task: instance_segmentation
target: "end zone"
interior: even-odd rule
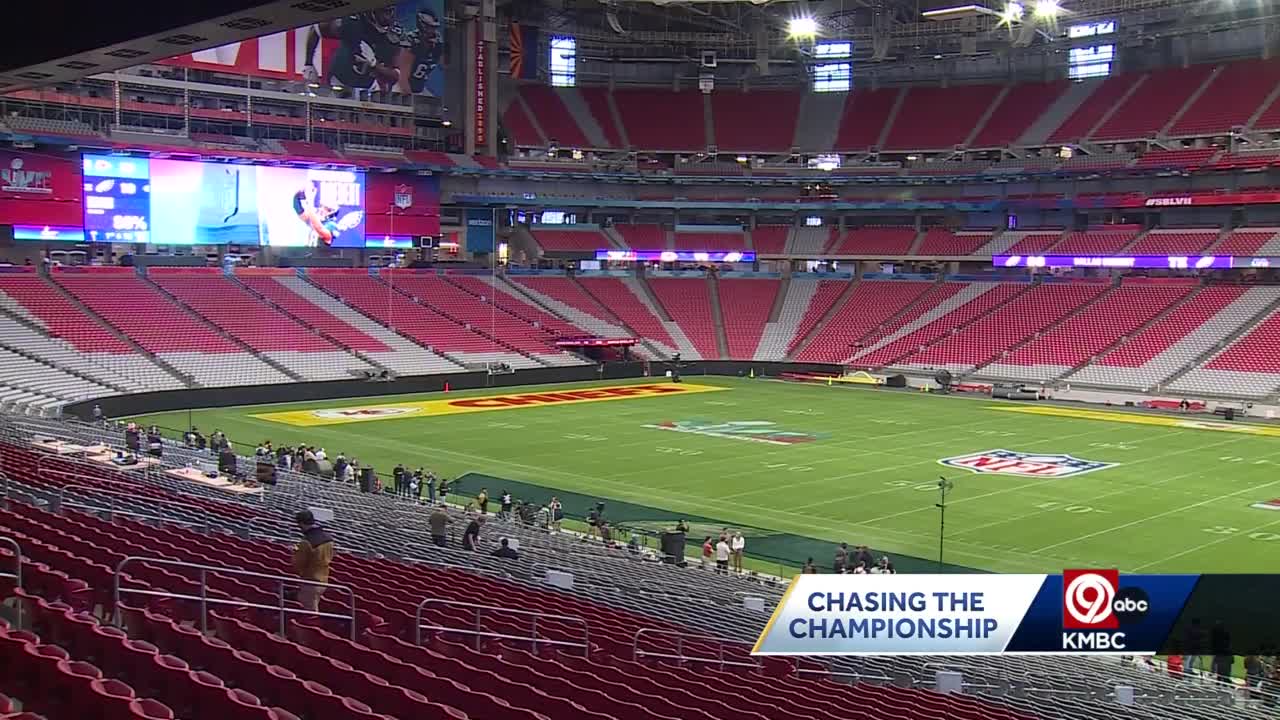
[[[531,407],[540,407],[643,398],[694,394],[730,389],[724,387],[682,383],[650,383],[607,387],[463,397],[365,406],[354,406],[275,412],[250,415],[255,418],[297,426],[317,426],[396,419],[426,417]]]

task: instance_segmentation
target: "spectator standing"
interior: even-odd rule
[[[1193,618],[1184,633],[1183,644],[1185,654],[1184,663],[1184,672],[1193,677],[1202,666],[1205,639],[1199,618]]]
[[[301,586],[298,593],[298,599],[303,608],[310,611],[317,611],[319,602],[330,575],[330,567],[334,553],[333,537],[317,523],[311,511],[305,510],[296,514],[295,518],[303,537],[295,549],[293,561],[295,571],[301,579],[320,584],[309,584]]]
[[[484,520],[485,515],[478,515],[471,520],[464,532],[462,543],[464,549],[473,551],[478,549],[479,536],[480,530]]]
[[[542,530],[548,530],[551,525],[551,512],[547,504],[544,503],[538,510],[535,517],[535,525]]]
[[[833,562],[833,572],[836,574],[845,574],[848,563],[848,548],[847,543],[842,542],[836,550]]]
[[[738,573],[743,573],[743,559],[745,548],[745,539],[741,531],[737,530],[733,535],[730,542],[732,556],[733,570]]]
[[[493,551],[492,556],[512,560],[519,560],[519,555],[517,551],[509,546],[509,542],[507,538],[501,538],[500,547]]]
[[[875,560],[872,555],[869,548],[863,544],[856,547],[856,553],[854,559],[855,563],[861,563],[865,571],[870,568],[875,564]]]
[[[1175,654],[1167,656],[1166,663],[1166,667],[1169,677],[1176,679],[1182,679],[1184,670],[1183,656]]]
[[[1243,662],[1245,673],[1245,680],[1246,696],[1251,697],[1258,691],[1265,675],[1265,668],[1258,655],[1250,655],[1245,657]]]
[[[602,522],[600,511],[597,507],[593,506],[588,512],[587,521],[589,528],[588,535],[592,537],[600,537],[600,526]]]
[[[730,544],[723,533],[716,546],[716,564],[717,572],[723,574],[727,574],[731,552]]]
[[[124,437],[126,449],[132,454],[136,455],[141,452],[141,431],[135,423],[128,423],[125,430]]]
[[[480,492],[475,498],[479,512],[483,516],[487,514],[487,510],[489,498],[487,492],[487,488],[482,488]]]
[[[559,532],[561,528],[561,524],[563,517],[563,507],[557,496],[553,496],[548,507],[551,514],[550,530]]]
[[[867,569],[864,563],[860,559],[856,564],[851,574],[867,574]]]
[[[447,478],[441,478],[439,482],[439,498],[442,505],[447,503],[447,499],[450,488],[450,484]]]
[[[513,498],[510,492],[504,489],[500,496],[501,515],[503,519],[510,520],[512,517]]]
[[[801,570],[801,574],[817,574],[818,571],[814,563],[814,559],[811,557],[806,561]]]
[[[415,503],[419,503],[421,499],[420,475],[412,474],[406,472],[405,477],[407,478],[408,490],[408,497]]]
[[[406,472],[403,464],[397,464],[393,470],[393,481],[395,494],[398,496],[407,494],[407,489]]]
[[[104,419],[103,412],[100,406],[96,402],[92,409],[92,419],[95,424],[102,424]]]
[[[451,522],[450,518],[444,506],[442,505],[436,507],[429,517],[428,522],[434,544],[441,547],[447,546],[447,529]]]
[[[1210,649],[1212,653],[1211,670],[1216,675],[1219,682],[1230,682],[1234,657],[1231,652],[1231,643],[1229,631],[1221,620],[1216,620],[1210,632]]]
[[[433,472],[424,473],[423,468],[419,467],[415,472],[415,477],[419,478],[420,482],[425,485],[428,503],[432,505],[436,504],[436,485],[437,479]]]
[[[163,451],[163,441],[159,426],[152,425],[148,430],[147,435],[147,451],[150,456],[156,458],[161,458]]]
[[[712,536],[706,536],[702,548],[702,566],[703,570],[711,568],[713,562],[714,552],[715,549],[712,540]]]

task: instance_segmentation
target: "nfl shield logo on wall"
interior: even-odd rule
[[[411,186],[404,184],[396,186],[394,196],[394,206],[403,210],[413,205],[413,196]]]

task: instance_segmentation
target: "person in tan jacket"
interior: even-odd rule
[[[295,518],[303,537],[296,547],[293,558],[294,569],[301,579],[317,583],[328,583],[330,568],[334,553],[334,544],[332,536],[317,523],[312,512],[307,509],[296,514]],[[298,594],[298,601],[306,611],[317,611],[319,602],[324,590],[323,585],[306,584],[300,587]]]

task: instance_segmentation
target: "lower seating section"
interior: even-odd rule
[[[852,361],[857,366],[881,367],[894,365],[903,358],[976,320],[1025,290],[1027,286],[1021,283],[946,283],[939,287],[949,291],[947,296],[913,314],[909,321],[899,320],[889,324],[866,342]]]
[[[818,325],[832,310],[834,306],[853,283],[849,280],[818,280],[809,301],[803,309],[803,314],[798,318],[796,329],[787,348],[787,356],[794,355]]]
[[[486,302],[491,302],[504,311],[524,321],[538,330],[554,337],[561,336],[580,336],[586,334],[583,329],[532,304],[508,291],[507,286],[491,276],[452,275],[447,277],[448,282],[476,296]]]
[[[1117,254],[1135,239],[1139,232],[1139,228],[1110,229],[1103,228],[1086,231],[1069,232],[1063,240],[1049,249],[1047,253],[1069,255],[1075,254],[1094,255],[1106,255]]]
[[[678,325],[704,359],[720,358],[712,310],[709,281],[701,278],[676,278],[654,277],[647,280],[654,294],[668,314]]]
[[[901,227],[867,227],[846,231],[831,250],[832,255],[906,255],[917,235],[915,228]]]
[[[781,284],[777,279],[722,279],[717,282],[720,306],[729,358],[748,360],[756,357],[763,332]]]
[[[153,353],[200,384],[210,386],[293,382],[292,378],[245,351],[230,339],[218,333],[174,303],[153,286],[131,272],[107,275],[63,273],[56,276],[56,281],[95,313],[149,352]]]
[[[1146,324],[1194,290],[1194,284],[1143,283],[1140,277],[1111,291],[1059,325],[982,370],[986,374],[1044,381],[1062,375]]]
[[[0,348],[0,410],[39,415],[56,415],[57,409],[63,404],[114,393],[112,389],[102,384],[76,376],[7,349]]]
[[[532,296],[535,301],[555,312],[586,332],[604,337],[636,337],[636,333],[626,329],[620,318],[595,299],[575,280],[566,276],[512,276],[507,279],[515,290]]]
[[[372,365],[347,352],[336,342],[306,327],[292,317],[272,307],[215,269],[204,272],[177,272],[172,274],[154,271],[149,275],[156,284],[179,301],[253,350],[261,353],[305,380],[333,380],[350,378],[352,371],[360,372],[374,369]]]
[[[457,322],[413,300],[388,285],[362,273],[326,274],[313,275],[316,284],[366,315],[421,345],[443,355],[460,366],[466,363],[505,362],[515,367],[532,367],[538,364],[487,337],[471,332]]]
[[[580,286],[601,308],[606,308],[641,337],[657,341],[674,353],[677,345],[665,328],[660,317],[655,314],[621,279],[602,277],[584,277],[576,279]]]
[[[1146,389],[1167,378],[1211,349],[1263,310],[1280,295],[1274,288],[1245,289],[1239,286],[1210,286],[1201,289],[1158,321],[1127,339],[1092,363],[1069,377],[1070,381],[1142,389]]]
[[[514,315],[435,274],[403,271],[387,274],[390,284],[416,299],[420,304],[454,321],[458,331],[490,338],[516,357],[525,356],[536,358],[539,363],[562,365],[581,364],[581,360],[560,350],[554,345],[555,334]],[[519,363],[528,366],[526,362]]]
[[[814,338],[794,356],[796,361],[839,363],[854,355],[860,342],[868,334],[904,310],[932,288],[932,283],[913,281],[860,281]]]
[[[1170,387],[1178,390],[1250,398],[1272,395],[1280,389],[1280,311],[1275,311],[1234,341],[1202,366],[1192,370],[1174,382]]]
[[[1196,255],[1204,251],[1218,239],[1219,233],[1218,229],[1158,229],[1149,232],[1135,243],[1127,252],[1136,255]]]
[[[535,227],[531,229],[531,233],[538,244],[544,252],[566,252],[591,253],[594,258],[595,251],[610,248],[611,244],[598,230],[592,229],[569,230]]]
[[[943,228],[932,228],[927,231],[921,244],[914,254],[925,256],[958,256],[971,255],[978,249],[990,241],[992,236],[991,232],[957,232]]]
[[[1014,346],[1041,332],[1106,290],[1106,285],[1095,283],[1052,283],[1035,286],[959,331],[903,359],[899,364],[936,369],[944,368],[954,371],[966,372],[990,362]]]
[[[771,254],[775,255],[784,253],[791,227],[782,225],[761,225],[751,230],[751,237],[752,247],[758,255]]]

